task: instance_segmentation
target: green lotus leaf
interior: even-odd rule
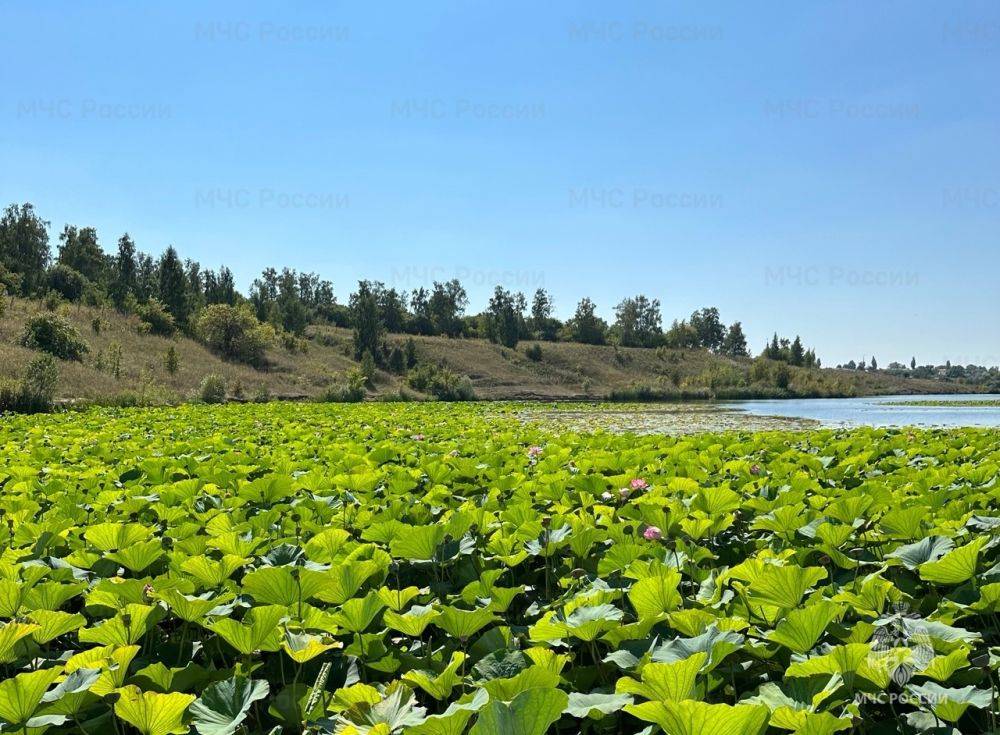
[[[508,703],[493,699],[480,710],[476,721],[470,731],[470,735],[544,735],[552,724],[558,720],[568,703],[568,694],[558,689],[547,689],[535,688],[520,693]]]
[[[577,692],[571,692],[564,712],[580,719],[588,718],[598,720],[622,710],[625,706],[633,703],[633,698],[626,694],[619,694],[596,692],[585,694]]]
[[[924,563],[919,566],[918,571],[921,579],[939,584],[950,585],[957,585],[968,581],[976,575],[977,568],[980,552],[989,540],[989,537],[978,537],[969,543],[954,549],[937,560]]]
[[[957,722],[970,706],[975,708],[982,709],[988,708],[993,700],[992,691],[979,689],[971,685],[960,688],[950,688],[944,687],[934,682],[927,682],[919,685],[912,684],[907,687],[908,691],[927,703],[932,712],[938,717],[948,722]]]
[[[432,671],[414,669],[406,672],[401,676],[402,680],[424,691],[436,700],[443,700],[447,698],[455,687],[461,682],[462,676],[458,672],[466,657],[462,652],[452,652],[451,658],[447,666],[439,673]]]
[[[209,625],[209,629],[216,633],[241,654],[250,655],[257,651],[278,651],[281,644],[281,632],[278,625],[287,617],[287,610],[281,606],[263,606],[251,608],[242,622],[229,619],[220,619]]]
[[[143,692],[136,686],[127,686],[119,690],[119,697],[114,706],[115,715],[135,728],[143,735],[181,735],[188,732],[188,728],[182,721],[188,707],[195,699],[194,695],[175,693],[164,694],[153,692]]]
[[[26,727],[27,723],[36,713],[48,688],[61,674],[57,667],[30,672],[22,673],[0,682],[0,720],[9,725],[10,730]]]
[[[648,700],[663,701],[678,701],[694,697],[696,678],[708,659],[707,653],[698,652],[684,659],[670,663],[648,663],[642,666],[638,682],[629,677],[620,678],[615,685],[616,694],[635,694]]]
[[[440,609],[440,613],[433,621],[434,625],[460,640],[466,640],[496,619],[494,615],[488,608],[478,608],[474,610],[463,610],[449,605]]]
[[[668,735],[761,735],[767,727],[770,713],[766,707],[757,705],[744,705],[712,704],[691,700],[676,702],[648,702],[641,705],[628,705],[624,710],[645,721],[655,723]]]
[[[628,596],[639,619],[659,618],[680,606],[681,602],[681,596],[677,589],[682,575],[676,569],[670,569],[663,573],[653,576],[646,577],[635,582],[628,592]]]
[[[826,600],[790,611],[773,631],[766,633],[767,638],[788,648],[796,653],[804,654],[814,647],[823,634],[829,624],[840,617],[844,611],[842,607]]]
[[[942,536],[928,536],[914,543],[903,545],[885,555],[886,558],[897,559],[908,569],[913,570],[925,563],[939,559],[954,548],[954,542],[951,538]]]
[[[266,681],[249,679],[243,676],[236,676],[229,679],[209,685],[190,707],[194,729],[201,735],[233,735],[245,719],[254,702],[264,699],[269,694],[269,686]]]

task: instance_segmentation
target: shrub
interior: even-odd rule
[[[210,404],[217,404],[224,403],[226,398],[226,387],[224,378],[216,374],[210,374],[205,376],[201,382],[199,389],[199,398],[204,402]]]
[[[94,333],[99,335],[101,331],[102,326],[102,322],[100,317],[94,317],[91,322],[91,328]]]
[[[542,357],[542,349],[540,345],[536,344],[532,344],[525,349],[524,353],[527,358],[535,362],[541,361]]]
[[[338,403],[353,402],[359,402],[364,399],[366,378],[359,368],[353,368],[348,371],[343,379],[336,382],[324,390],[316,399],[320,402],[334,402]]]
[[[174,375],[178,372],[179,366],[179,360],[175,346],[171,344],[168,348],[164,358],[164,366],[169,375]]]
[[[390,372],[398,375],[404,373],[406,369],[406,358],[402,349],[398,346],[393,346],[390,351],[387,361],[387,366]]]
[[[254,393],[252,400],[257,403],[266,403],[270,401],[272,397],[269,389],[266,385],[262,385],[258,386]]]
[[[471,381],[466,377],[461,377],[446,368],[426,363],[417,366],[408,376],[407,381],[410,387],[427,394],[432,395],[440,400],[451,401],[474,400],[475,396]]]
[[[150,299],[149,301],[137,307],[136,312],[143,324],[147,325],[146,329],[151,333],[163,336],[171,336],[176,330],[176,323],[174,318],[162,303],[155,299]]]
[[[36,413],[51,410],[58,381],[58,369],[53,357],[49,355],[41,355],[29,364],[21,382],[7,382],[0,385],[0,412]]]
[[[256,366],[263,365],[265,358],[265,351],[274,339],[274,331],[271,326],[258,321],[247,305],[233,306],[222,304],[215,304],[206,308],[197,319],[194,330],[206,345],[228,359]]]
[[[81,361],[84,354],[89,353],[89,348],[77,330],[68,322],[60,317],[53,315],[40,315],[31,319],[26,326],[20,340],[22,346],[46,352],[61,359]]]
[[[64,298],[71,301],[79,301],[83,295],[89,281],[78,271],[68,266],[60,264],[49,270],[48,279],[49,288]]]
[[[362,356],[360,370],[364,379],[365,385],[369,387],[373,387],[375,383],[375,379],[377,374],[375,361],[370,351],[366,351]]]
[[[406,368],[409,369],[415,367],[417,363],[417,351],[416,344],[412,337],[411,337],[406,340],[404,347],[404,353]]]
[[[64,301],[58,292],[50,290],[43,300],[43,306],[47,311],[54,312],[61,306]]]

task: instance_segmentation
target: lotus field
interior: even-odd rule
[[[1000,431],[875,430],[705,434],[677,437],[558,432],[520,421],[517,406],[405,404],[327,405],[264,404],[3,417],[0,426],[0,731],[99,734],[355,733],[377,735],[539,735],[543,733],[806,734],[996,731],[1000,638]]]

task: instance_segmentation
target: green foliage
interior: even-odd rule
[[[175,345],[169,345],[164,357],[164,367],[168,374],[172,376],[178,372],[179,368],[179,359]]]
[[[214,304],[203,310],[197,319],[195,325],[195,332],[206,345],[227,359],[256,366],[264,365],[266,348],[272,343],[274,336],[274,329],[258,321],[249,307],[245,305],[231,306],[224,304]]]
[[[203,403],[214,404],[224,403],[226,399],[226,384],[225,380],[222,376],[215,374],[209,374],[204,377],[201,382],[198,391],[198,397]]]
[[[45,418],[11,416],[0,424],[4,493],[0,496],[7,560],[0,584],[0,718],[4,730],[114,731],[216,735],[286,729],[297,732],[452,733],[640,732],[649,725],[670,733],[837,732],[898,732],[910,722],[945,722],[961,732],[986,732],[998,706],[992,696],[1000,591],[994,495],[1000,478],[1000,438],[994,430],[835,430],[670,437],[550,431],[526,422],[509,407],[367,404],[349,407],[272,403],[134,411],[86,411]]]
[[[407,384],[416,390],[433,396],[441,401],[468,401],[475,400],[475,395],[471,382],[467,377],[461,377],[444,367],[422,362],[407,375]]]
[[[542,360],[543,353],[540,345],[536,343],[528,346],[524,351],[525,356],[531,361],[538,362]]]
[[[329,386],[318,396],[317,401],[329,403],[355,403],[363,400],[366,393],[367,378],[360,368],[351,368],[342,377]]]
[[[137,306],[136,311],[137,315],[148,332],[162,336],[172,336],[176,330],[176,323],[174,317],[158,299],[151,299],[145,303]]]
[[[52,408],[58,381],[58,368],[53,357],[49,355],[43,355],[34,359],[28,366],[21,381],[0,383],[0,412],[31,413],[45,412]]]
[[[31,318],[27,323],[20,339],[20,344],[25,347],[46,352],[60,359],[82,361],[83,356],[90,350],[76,328],[63,318],[53,315],[42,314]]]

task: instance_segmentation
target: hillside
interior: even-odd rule
[[[694,398],[793,395],[862,395],[904,393],[971,392],[969,386],[847,370],[791,368],[788,391],[780,391],[771,383],[753,380],[752,361],[721,357],[702,350],[620,348],[569,343],[525,342],[512,350],[477,339],[450,339],[442,337],[413,337],[419,361],[443,366],[470,379],[479,399],[551,400],[621,398]],[[82,362],[60,361],[59,399],[68,402],[173,402],[192,398],[206,374],[223,375],[230,389],[250,398],[263,390],[275,398],[302,399],[318,396],[353,367],[350,330],[323,326],[309,327],[303,349],[291,351],[277,345],[268,350],[265,370],[224,361],[193,339],[181,336],[170,338],[141,333],[139,320],[112,310],[65,304],[59,312],[79,330],[91,349]],[[17,344],[28,318],[44,309],[39,302],[13,298],[0,322],[0,379],[16,379],[36,353]],[[380,372],[373,396],[406,394],[420,396],[406,386],[405,377]],[[165,367],[165,355],[172,344],[178,356],[178,370],[172,376]],[[118,345],[122,351],[118,378],[108,364]],[[525,350],[533,344],[541,345],[540,359],[530,359]],[[389,335],[390,344],[402,344],[409,338],[404,335]],[[99,331],[94,330],[95,319],[100,321]]]

